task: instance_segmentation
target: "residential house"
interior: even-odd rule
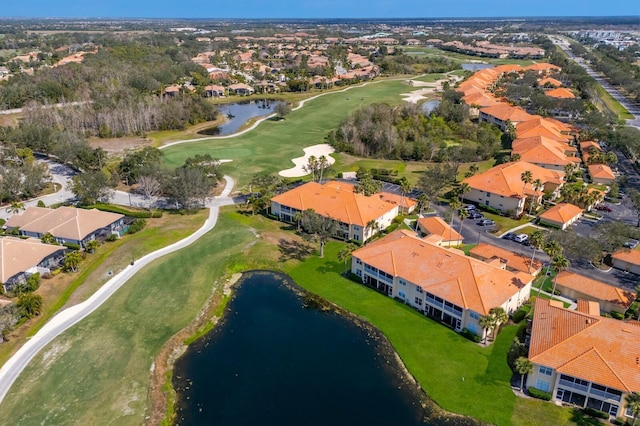
[[[568,134],[571,130],[562,123],[552,119],[535,116],[530,120],[521,122],[516,125],[516,134],[518,139],[523,139],[538,136],[543,137],[567,144],[573,140],[573,136]]]
[[[615,182],[616,178],[614,173],[608,165],[602,164],[589,164],[588,167],[588,172],[591,179],[592,183],[599,184],[610,185]]]
[[[624,314],[634,301],[636,296],[633,292],[581,275],[566,271],[561,271],[557,276],[557,283],[556,288],[564,296],[574,300],[584,300],[597,302],[601,312],[616,312]]]
[[[13,215],[4,225],[9,229],[18,229],[21,235],[37,238],[41,238],[48,233],[52,235],[58,243],[63,244],[69,243],[84,246],[89,241],[101,237],[106,237],[114,233],[118,234],[124,230],[124,215],[100,211],[96,209],[89,210],[70,207],[62,207],[55,209],[36,207],[29,207],[21,214]]]
[[[470,189],[464,196],[466,200],[497,209],[504,213],[510,212],[517,216],[523,213],[525,198],[533,198],[539,203],[544,192],[548,192],[553,195],[557,194],[558,189],[562,186],[564,173],[540,167],[536,165],[522,161],[500,164],[486,171],[467,178],[463,181],[469,185]],[[531,172],[533,181],[540,180],[543,186],[542,190],[536,190],[532,184],[525,185],[521,178],[522,174],[527,171]]]
[[[208,85],[204,87],[204,95],[207,97],[223,97],[225,94],[225,89],[223,86],[217,85]]]
[[[634,250],[624,249],[611,255],[611,261],[613,266],[618,269],[640,275],[640,250]]]
[[[561,99],[574,99],[575,95],[569,89],[560,87],[559,88],[553,89],[545,92],[545,95],[551,97]]]
[[[228,90],[236,95],[245,96],[251,95],[251,94],[255,93],[255,90],[250,86],[244,83],[236,83],[238,84],[233,84],[228,87]]]
[[[516,126],[518,123],[530,120],[535,117],[518,107],[515,107],[504,103],[483,108],[479,112],[479,122],[486,122],[498,126],[501,130],[505,131],[509,122]]]
[[[625,396],[632,392],[640,392],[639,356],[640,352],[640,325],[599,316],[598,304],[594,302],[579,301],[577,311],[564,309],[562,302],[536,298],[529,351],[529,359],[534,365],[533,372],[527,377],[527,385],[551,393],[552,401],[605,412],[613,418],[622,417],[632,417],[630,411],[625,406]]]
[[[571,163],[575,165],[580,165],[580,159],[576,156],[577,152],[576,148],[565,143],[550,139],[544,136],[532,136],[524,138],[519,138],[513,141],[512,146],[512,154],[518,154],[521,160],[545,168],[564,172],[566,165]]]
[[[438,245],[450,247],[451,246],[457,246],[462,245],[464,237],[448,225],[442,218],[435,216],[430,217],[422,217],[418,219],[418,230],[424,235],[435,235],[439,237]]]
[[[583,209],[575,205],[568,203],[561,203],[554,206],[539,216],[540,224],[555,227],[564,230],[578,220],[583,215]]]
[[[533,259],[532,264],[532,256],[515,253],[487,243],[480,243],[469,251],[469,255],[474,258],[490,263],[512,272],[522,272],[537,276],[541,271],[543,264],[541,261]]]
[[[550,77],[546,77],[544,78],[539,80],[538,82],[539,86],[546,87],[553,87],[555,88],[563,86],[562,82],[554,78]]]
[[[480,318],[489,314],[490,309],[500,307],[508,313],[513,312],[529,299],[533,276],[525,273],[513,273],[464,255],[462,251],[441,247],[418,237],[406,230],[398,230],[365,246],[352,253],[351,272],[360,278],[364,284],[368,285],[389,296],[400,300],[428,316],[444,323],[457,331],[465,329],[484,337],[487,332],[479,324]]]
[[[381,230],[387,228],[398,214],[399,206],[384,199],[380,193],[367,196],[355,192],[354,185],[344,182],[333,181],[322,184],[310,182],[271,198],[271,213],[284,222],[294,222],[296,213],[311,209],[321,216],[329,217],[339,222],[340,226],[338,237],[348,240],[363,242]]]
[[[29,276],[36,273],[44,274],[50,272],[50,268],[55,268],[59,266],[64,258],[67,247],[44,244],[36,239],[23,239],[12,237],[0,237],[0,285],[2,285],[5,291],[11,291],[18,284],[26,282]]]

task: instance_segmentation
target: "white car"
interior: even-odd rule
[[[523,234],[519,234],[514,237],[513,241],[520,243],[523,243],[529,239],[527,238],[529,238],[527,234],[521,233]]]

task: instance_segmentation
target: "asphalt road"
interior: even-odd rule
[[[220,206],[233,205],[233,200],[229,195],[234,185],[234,179],[225,175],[226,185],[221,195],[210,200],[207,205],[210,210],[209,216],[202,227],[185,239],[146,255],[133,263],[117,274],[106,283],[87,300],[64,310],[55,315],[52,319],[19,349],[0,369],[0,404],[19,375],[28,364],[42,349],[59,335],[89,315],[106,301],[133,276],[144,267],[153,261],[165,255],[181,249],[191,244],[216,226]]]

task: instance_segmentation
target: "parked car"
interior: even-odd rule
[[[474,219],[482,219],[484,216],[480,213],[476,211],[471,211],[469,214],[469,218]]]
[[[596,210],[608,212],[612,212],[612,208],[604,204],[600,204],[602,205],[598,205],[594,208],[596,208]]]
[[[468,211],[471,211],[476,210],[476,206],[472,204],[467,204],[469,205],[466,205],[462,208]]]
[[[624,243],[624,247],[631,249],[635,249],[640,243],[640,241],[634,239],[630,239],[630,240]]]
[[[482,226],[491,226],[495,225],[495,222],[492,220],[486,219],[484,219],[477,222],[477,225]]]
[[[503,239],[509,240],[513,240],[516,236],[516,234],[509,232],[502,236]]]
[[[517,235],[513,238],[513,241],[520,243],[523,243],[529,239],[527,238],[529,238],[527,234],[522,233]]]

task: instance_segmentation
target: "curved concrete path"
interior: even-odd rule
[[[28,364],[42,349],[59,335],[89,315],[105,302],[134,275],[148,264],[159,258],[188,246],[196,241],[216,225],[220,206],[233,204],[233,200],[229,196],[235,182],[231,177],[225,176],[226,185],[221,195],[212,199],[207,205],[210,210],[209,216],[202,227],[186,238],[142,257],[114,276],[107,282],[87,300],[64,310],[55,315],[0,368],[0,404],[17,378]]]

